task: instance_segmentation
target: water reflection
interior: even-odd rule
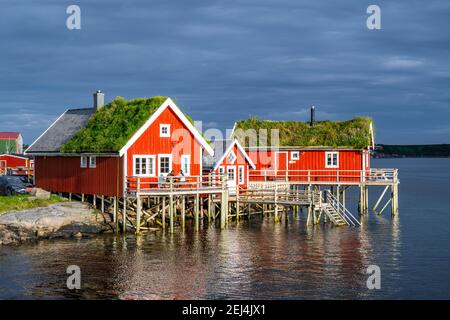
[[[282,223],[274,224],[272,218],[255,218],[235,224],[224,230],[205,224],[197,233],[188,223],[184,231],[180,229],[173,235],[162,232],[151,233],[137,237],[131,234],[124,237],[111,235],[79,240],[46,241],[19,247],[2,248],[0,252],[0,298],[62,298],[175,299],[209,299],[224,298],[247,299],[277,299],[366,298],[395,296],[397,284],[396,279],[400,278],[401,240],[399,217],[392,221],[388,218],[371,215],[363,218],[363,228],[336,228],[326,225],[306,226],[306,211],[298,219],[291,215]],[[381,266],[383,277],[383,290],[374,292],[366,288],[366,269],[371,263]],[[82,290],[76,292],[66,289],[66,267],[72,264],[80,266],[82,273]]]

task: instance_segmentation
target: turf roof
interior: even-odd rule
[[[264,120],[254,117],[244,120],[238,121],[235,128],[234,135],[240,142],[244,146],[264,146],[271,145],[271,129],[279,129],[279,147],[335,147],[364,148],[372,144],[371,130],[370,127],[373,120],[369,117],[359,117],[346,121],[319,121],[315,123],[314,128],[311,128],[309,122],[292,121],[276,121]],[[256,130],[256,142],[252,142],[248,137],[249,129]],[[264,138],[267,134],[267,139]]]

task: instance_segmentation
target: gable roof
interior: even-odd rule
[[[194,137],[207,152],[208,154],[213,155],[214,151],[203,137],[189,120],[170,98],[167,98],[164,102],[138,130],[134,134],[123,147],[119,151],[120,157],[124,154],[150,126],[159,116],[162,112],[168,108],[171,108],[181,121],[188,129],[194,136]]]
[[[18,132],[0,132],[0,139],[12,139],[14,140],[20,137],[21,134]]]
[[[223,161],[225,158],[233,148],[236,145],[239,151],[243,154],[245,158],[253,169],[257,168],[241,145],[236,139],[228,139],[226,140],[216,140],[211,143],[212,148],[214,151],[214,155],[204,155],[202,160],[202,164],[203,168],[211,169],[215,171]]]
[[[46,154],[55,153],[72,154],[87,153],[123,155],[128,148],[142,133],[166,108],[170,107],[209,154],[213,152],[208,144],[186,116],[181,111],[170,98],[157,96],[152,98],[140,98],[127,101],[119,97],[97,111],[93,108],[83,109],[72,109],[66,110],[25,152],[29,154]]]
[[[50,127],[35,140],[25,152],[26,154],[41,153],[59,153],[62,146],[72,138],[80,129],[85,127],[90,117],[96,111],[92,108],[85,108],[83,109],[67,109],[62,115],[56,119]]]
[[[253,117],[246,120],[237,121],[234,127],[231,136],[239,140],[242,145],[246,147],[266,147],[271,144],[271,129],[277,129],[279,133],[279,147],[343,147],[357,149],[366,148],[373,145],[374,141],[373,126],[372,127],[373,120],[369,117],[359,117],[345,121],[317,121],[312,129],[309,122],[293,121],[279,121],[263,120]],[[255,130],[256,145],[249,146],[249,140],[246,136],[246,130]]]

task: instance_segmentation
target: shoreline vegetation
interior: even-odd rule
[[[19,211],[23,210],[36,208],[41,207],[45,207],[58,202],[63,202],[67,200],[56,195],[51,195],[50,199],[39,199],[26,195],[16,195],[14,196],[0,196],[0,215],[12,211]]]
[[[377,144],[373,156],[375,158],[404,158],[408,157],[421,158],[419,157],[428,158],[441,158],[450,157],[450,144],[442,144],[420,145],[393,145]]]

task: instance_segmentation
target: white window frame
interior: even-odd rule
[[[240,185],[245,183],[245,166],[243,165],[239,165],[238,168],[238,182]]]
[[[181,158],[181,170],[182,170],[184,175],[186,176],[190,176],[191,158],[191,156],[189,155],[182,155]],[[187,165],[188,170],[187,171],[183,170],[184,168],[183,169],[184,164],[184,160],[186,160],[187,158],[188,167]]]
[[[331,152],[326,152],[325,155],[325,167],[328,168],[339,168],[339,152],[335,151]],[[328,159],[330,155],[332,160],[333,159],[333,155],[336,155],[336,164],[334,164],[332,163],[330,166],[328,163]],[[331,161],[333,162],[333,160]]]
[[[170,137],[170,124],[160,124],[160,137]],[[167,133],[163,133],[163,129],[167,129]]]
[[[291,156],[291,160],[299,160],[300,155],[299,151],[291,151],[290,156]]]
[[[87,156],[81,156],[80,159],[80,168],[87,168],[88,162]]]
[[[172,154],[159,154],[158,157],[158,175],[161,176],[167,176],[172,170]],[[164,157],[168,157],[169,159],[169,169],[167,173],[161,173],[161,165],[160,167],[161,162],[161,158],[163,158]]]
[[[235,163],[237,159],[237,155],[235,154],[233,150],[231,150],[229,154],[228,154],[226,158],[229,163],[229,164],[233,164]],[[229,158],[232,154],[233,156],[233,161],[230,161]]]
[[[96,156],[89,156],[89,168],[96,168]]]
[[[155,177],[156,175],[156,170],[155,155],[150,155],[136,154],[138,155],[133,155],[133,176],[142,177]],[[138,158],[142,160],[142,159],[152,159],[152,164],[151,169],[152,173],[148,173],[148,169],[149,167],[147,162],[147,173],[142,173],[142,161],[140,163],[140,174],[136,173],[136,159]]]

